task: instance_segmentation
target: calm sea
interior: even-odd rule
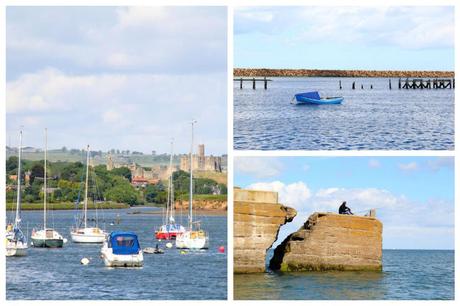
[[[210,232],[210,250],[182,254],[174,248],[165,250],[165,255],[144,254],[144,267],[133,269],[118,268],[114,269],[107,268],[99,257],[100,245],[75,244],[70,241],[69,227],[73,224],[73,211],[54,211],[50,223],[54,218],[54,227],[69,240],[63,249],[48,249],[30,248],[27,257],[6,258],[6,299],[178,299],[227,299],[227,254],[218,253],[218,246],[227,246],[227,218],[222,216],[199,216],[203,223],[202,227]],[[106,220],[107,231],[120,230],[134,231],[138,234],[142,248],[155,246],[154,228],[161,224],[161,215],[126,214],[130,210],[106,210],[102,214],[99,210],[99,216]],[[29,236],[33,226],[42,226],[42,212],[23,212],[24,230],[27,222],[29,229]],[[121,216],[121,224],[110,227],[110,222],[116,219],[118,212]],[[81,266],[80,261],[84,256],[91,259],[89,266]]]
[[[454,150],[454,89],[434,90],[398,90],[398,79],[392,79],[392,90],[388,90],[388,79],[374,78],[341,78],[343,89],[339,90],[339,78],[273,78],[273,82],[269,83],[268,90],[263,90],[263,85],[259,82],[257,91],[252,89],[252,83],[244,83],[245,89],[239,90],[239,82],[234,82],[234,148],[246,150],[256,149],[261,150],[377,150]],[[345,99],[342,105],[302,106],[291,105],[290,102],[295,93],[318,90],[324,96],[343,96]],[[352,81],[356,82],[356,90],[351,89]]]
[[[290,299],[325,300],[347,300],[351,299],[362,300],[443,300],[454,299],[454,251],[444,250],[383,250],[383,272],[304,272],[290,273],[272,272],[248,275],[234,275],[234,299],[261,299],[286,300]]]

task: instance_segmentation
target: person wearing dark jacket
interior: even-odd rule
[[[350,208],[346,206],[346,201],[343,201],[343,202],[339,208],[339,214],[353,215],[353,213],[352,213]]]

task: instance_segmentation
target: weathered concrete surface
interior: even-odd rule
[[[373,270],[380,271],[382,267],[382,223],[374,217],[368,217],[349,215],[342,215],[331,213],[314,213],[298,231],[288,236],[276,249],[273,257],[270,262],[270,268],[274,270],[289,271],[312,271],[335,270]]]
[[[241,273],[265,272],[265,264],[266,252],[271,246],[277,238],[280,226],[288,222],[292,221],[296,214],[294,209],[284,206],[278,203],[278,194],[274,192],[234,189],[234,273]]]

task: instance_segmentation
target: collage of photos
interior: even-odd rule
[[[121,4],[87,5],[71,0],[70,4],[24,3],[20,0],[8,0],[2,5],[4,30],[4,172],[4,304],[57,301],[76,305],[82,301],[138,301],[142,306],[164,300],[180,305],[197,300],[206,305],[220,301],[227,305],[249,300],[258,304],[288,300],[315,302],[323,300],[412,301],[455,300],[455,27],[455,3],[439,5],[328,5],[304,0],[295,5],[264,6],[222,0],[213,5],[198,3]]]

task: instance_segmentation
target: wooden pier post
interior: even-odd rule
[[[454,90],[455,88],[455,79],[456,78],[452,79],[452,86]]]
[[[268,78],[264,77],[264,89],[267,90],[267,79]]]
[[[370,88],[371,89],[373,89],[373,85],[371,83]]]
[[[240,89],[243,89],[243,78],[240,78]]]
[[[339,82],[339,89],[342,90],[342,84],[340,79]]]
[[[364,89],[364,87],[362,83],[361,85],[361,89]]]
[[[399,78],[398,83],[398,88],[401,89],[401,78]]]
[[[253,79],[253,90],[257,89],[256,88],[256,81],[254,77]]]
[[[353,82],[352,85],[352,89],[355,90],[355,82]]]
[[[391,78],[390,80],[389,78],[389,90],[392,90]]]

